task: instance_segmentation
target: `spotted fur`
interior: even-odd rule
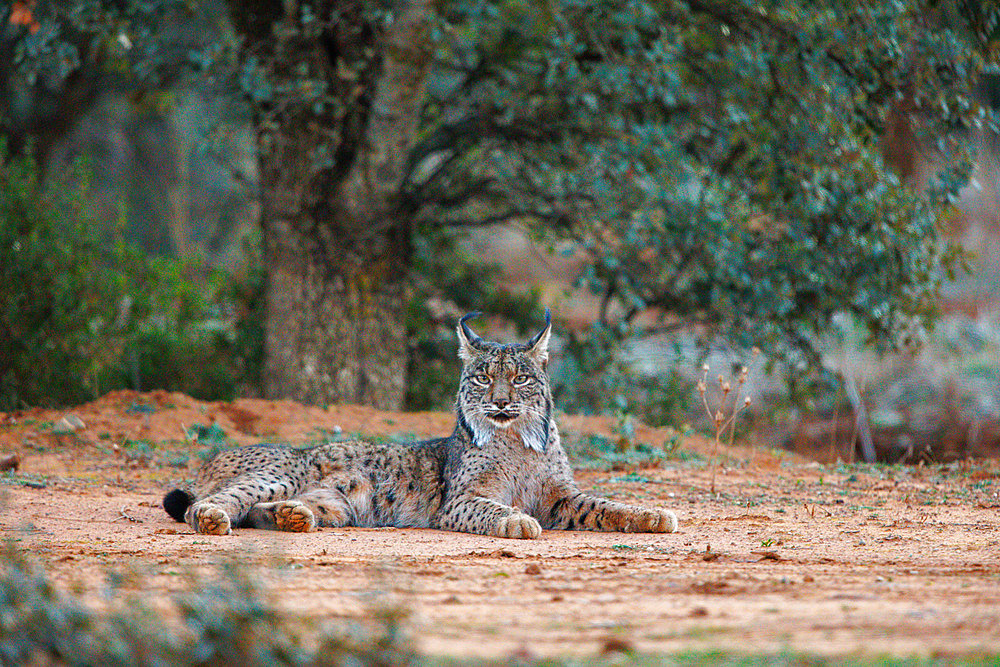
[[[221,452],[202,467],[192,491],[172,490],[163,501],[168,512],[201,533],[228,534],[234,526],[305,532],[320,526],[365,526],[427,527],[513,538],[537,538],[543,529],[592,530],[631,532],[673,532],[678,528],[675,514],[667,510],[641,508],[583,494],[576,485],[553,418],[547,366],[551,321],[547,311],[545,328],[527,343],[506,345],[485,341],[469,330],[466,315],[458,327],[459,353],[463,366],[456,403],[456,428],[450,437],[414,443],[390,443],[353,440],[300,449],[277,445],[257,445]]]

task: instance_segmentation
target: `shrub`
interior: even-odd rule
[[[0,140],[0,310],[0,411],[36,405],[54,406],[83,402],[115,388],[143,390],[158,388],[184,392],[203,399],[230,399],[238,393],[254,393],[258,384],[263,345],[261,318],[263,275],[258,268],[239,274],[210,269],[202,258],[150,257],[117,234],[107,232],[86,206],[89,196],[86,170],[79,165],[66,173],[48,174],[44,182],[32,157],[11,157]]]
[[[162,389],[182,392],[203,400],[227,400],[242,394],[257,394],[263,345],[261,308],[263,281],[260,271],[250,270],[242,274],[208,268],[201,258],[146,257],[133,248],[125,246],[133,257],[120,275],[130,306],[121,359],[106,369],[104,387],[128,387],[138,390]]]
[[[79,168],[43,184],[37,164],[30,158],[9,158],[4,141],[0,140],[0,253],[0,410],[28,405],[75,402],[93,394],[99,371],[119,357],[124,329],[118,315],[119,294],[102,258],[103,251],[95,233],[96,223],[84,204],[88,200],[85,173]]]
[[[375,631],[358,637],[322,635],[307,642],[264,600],[264,596],[245,570],[231,565],[203,580],[194,581],[186,591],[171,597],[169,607],[154,610],[138,599],[126,599],[115,584],[123,582],[121,577],[109,576],[113,596],[108,613],[95,611],[76,596],[57,590],[44,571],[8,544],[0,555],[0,664],[133,665],[330,665],[353,664],[378,665],[404,665],[412,663],[413,655],[399,631],[399,613],[376,614]]]

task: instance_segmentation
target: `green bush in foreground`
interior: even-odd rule
[[[0,664],[133,665],[238,665],[245,667],[260,665],[407,665],[414,659],[399,633],[399,614],[387,613],[377,617],[378,630],[359,638],[324,635],[305,641],[264,600],[246,573],[235,567],[226,567],[209,583],[201,580],[189,591],[167,598],[168,608],[154,608],[138,600],[125,600],[108,612],[95,611],[76,596],[59,591],[43,571],[8,544],[0,557]]]

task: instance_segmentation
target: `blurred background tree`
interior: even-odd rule
[[[414,236],[436,230],[517,221],[547,239],[572,239],[592,260],[581,280],[603,295],[598,323],[622,332],[643,312],[669,327],[700,323],[802,362],[818,362],[814,342],[836,313],[848,311],[865,325],[872,341],[891,347],[931,314],[939,270],[950,254],[938,244],[935,224],[965,179],[965,156],[952,154],[954,133],[990,121],[973,94],[982,62],[961,12],[947,15],[916,3],[749,4],[738,2],[655,3],[635,2],[532,4],[517,2],[459,2],[443,4],[319,3],[287,5],[230,3],[230,14],[243,39],[241,80],[252,105],[257,137],[268,293],[265,393],[315,402],[345,400],[398,408],[405,394],[405,292]],[[922,191],[891,171],[881,154],[894,117],[918,138],[933,137],[951,168]]]
[[[578,282],[599,296],[592,329],[575,333],[566,350],[576,375],[563,381],[563,394],[585,408],[610,399],[605,390],[579,391],[579,383],[607,376],[621,362],[613,352],[634,335],[696,326],[703,334],[722,333],[738,346],[758,345],[799,371],[819,364],[818,339],[843,312],[862,325],[870,342],[887,349],[904,342],[933,315],[937,287],[955,255],[937,233],[968,173],[967,135],[994,122],[976,94],[983,70],[996,60],[996,3],[878,2],[557,2],[541,6],[521,1],[389,2],[229,2],[226,22],[213,3],[90,2],[15,2],[0,12],[5,57],[0,85],[14,103],[0,111],[0,127],[16,153],[32,145],[21,137],[68,128],[99,92],[115,85],[135,104],[160,114],[183,79],[247,101],[256,165],[229,170],[259,204],[263,276],[263,393],[315,403],[354,402],[398,409],[414,383],[406,362],[424,348],[413,339],[416,323],[427,322],[429,296],[460,312],[489,299],[510,305],[474,266],[492,257],[459,257],[468,230],[516,224],[544,245],[583,258]],[[906,167],[916,145],[943,167],[940,174],[918,179]],[[34,150],[51,151],[53,139],[39,139]]]

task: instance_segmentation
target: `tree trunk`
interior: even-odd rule
[[[368,257],[330,256],[314,237],[278,215],[265,220],[266,261],[268,269],[264,379],[265,396],[272,398],[289,398],[316,405],[343,402],[370,405],[386,409],[400,409],[406,394],[406,366],[405,287],[399,267],[405,264],[406,250],[398,239],[382,236]]]
[[[262,387],[267,398],[291,398],[308,404],[354,403],[399,410],[405,397],[406,371],[405,289],[409,259],[409,227],[388,216],[384,199],[346,207],[342,184],[331,169],[316,168],[316,148],[330,139],[322,126],[309,122],[294,122],[262,130],[258,140],[268,148],[259,152],[262,227],[264,234],[264,261],[267,273],[264,374]]]
[[[410,257],[410,225],[398,204],[416,134],[429,63],[429,0],[402,2],[389,24],[368,25],[363,3],[318,2],[303,16],[297,3],[230,1],[233,23],[243,35],[244,85],[254,106],[267,285],[263,390],[268,398],[290,398],[312,404],[351,402],[392,410],[401,408],[407,388],[406,289]],[[258,83],[262,73],[268,85]]]

